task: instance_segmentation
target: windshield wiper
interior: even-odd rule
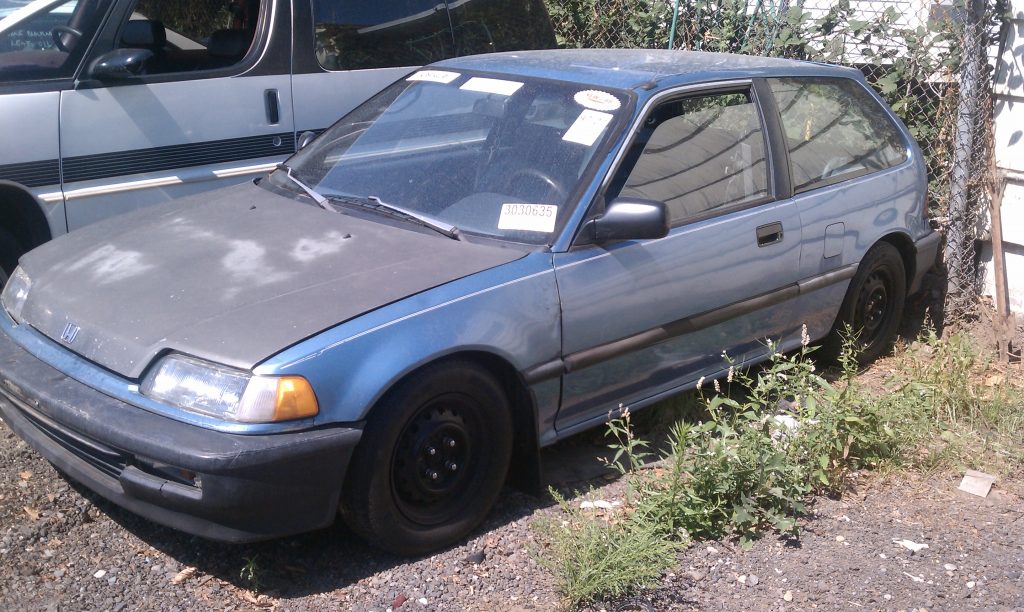
[[[326,210],[337,212],[337,211],[324,196],[320,194],[293,175],[290,167],[283,163],[279,163],[276,167],[280,170],[284,171],[288,179],[298,186],[320,206]]]
[[[352,204],[370,209],[410,221],[439,233],[455,240],[461,240],[459,231],[457,227],[427,215],[382,201],[376,194],[363,197],[339,194],[330,194],[328,199]]]

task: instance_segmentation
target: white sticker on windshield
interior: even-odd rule
[[[461,89],[471,91],[509,96],[513,94],[523,86],[522,82],[504,80],[478,77],[472,77],[459,88]]]
[[[582,111],[580,115],[565,133],[562,139],[567,141],[589,146],[593,145],[603,132],[612,119],[613,115],[588,109]]]
[[[574,94],[574,100],[579,104],[590,109],[602,111],[613,111],[621,107],[621,102],[614,96],[608,93],[597,90],[584,90]]]
[[[450,83],[459,77],[461,73],[437,70],[420,70],[409,76],[406,81],[428,81],[446,84]]]
[[[498,223],[498,229],[507,230],[519,230],[550,233],[554,231],[558,208],[554,205],[531,204],[525,203],[504,203],[502,207]]]

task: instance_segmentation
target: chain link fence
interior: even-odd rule
[[[995,39],[997,8],[985,3],[1002,0],[968,0],[946,5],[943,0],[688,0],[546,0],[560,47],[665,48],[764,55],[843,64],[860,69],[910,129],[924,152],[929,172],[929,204],[932,221],[944,231],[947,241],[944,257],[947,285],[944,317],[947,322],[972,315],[981,289],[975,250],[979,213],[987,205],[991,133],[991,41]]]

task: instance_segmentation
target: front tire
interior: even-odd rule
[[[842,333],[848,325],[856,334],[857,360],[863,366],[875,360],[891,346],[902,318],[907,289],[905,268],[899,251],[891,243],[879,242],[866,253],[849,287],[833,328],[823,344],[823,354],[827,359],[834,360],[842,353]]]
[[[416,555],[453,544],[479,524],[489,512],[504,483],[511,455],[513,434],[509,403],[501,385],[483,368],[469,361],[447,361],[425,367],[388,393],[372,411],[344,485],[341,512],[349,526],[368,543],[399,555]]]

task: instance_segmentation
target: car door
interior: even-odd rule
[[[563,315],[563,356],[565,367],[562,403],[555,425],[561,432],[607,416],[611,410],[648,399],[728,367],[721,353],[738,362],[760,359],[768,351],[763,340],[800,332],[801,320],[793,305],[799,273],[801,227],[798,211],[787,198],[785,176],[774,174],[763,115],[752,82],[736,82],[709,90],[671,92],[656,98],[637,127],[634,139],[606,187],[606,201],[619,197],[664,201],[673,227],[665,238],[579,246],[555,255],[555,267]]]
[[[87,68],[75,89],[62,93],[60,129],[63,181],[69,230],[111,215],[239,181],[264,173],[294,150],[294,129],[291,102],[290,57],[291,31],[289,2],[249,0],[229,4],[215,0],[124,0],[109,19],[92,55],[93,64],[106,60],[114,50],[141,49],[152,53],[139,76],[94,78]]]

